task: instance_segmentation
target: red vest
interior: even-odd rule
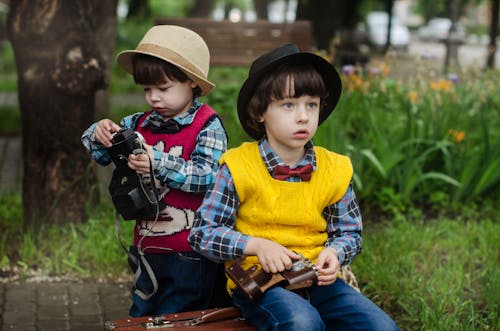
[[[194,213],[201,204],[204,193],[185,192],[177,189],[166,187],[162,199],[166,206],[161,212],[157,222],[151,221],[137,220],[134,232],[134,245],[138,246],[140,241],[141,248],[149,253],[164,253],[193,251],[188,243],[187,238],[194,219]],[[139,119],[136,131],[142,134],[147,144],[152,146],[157,150],[161,150],[175,157],[181,157],[187,161],[196,147],[196,138],[209,119],[217,113],[209,106],[204,104],[197,111],[191,124],[182,128],[178,133],[153,133],[149,126],[142,128],[142,124],[151,111],[146,113]],[[147,248],[149,247],[156,247],[164,249]]]

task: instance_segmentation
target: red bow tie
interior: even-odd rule
[[[312,164],[309,164],[291,169],[290,167],[286,166],[277,165],[274,169],[273,173],[273,177],[278,180],[285,180],[292,176],[298,176],[304,181],[309,181],[311,178],[311,174],[313,170]]]

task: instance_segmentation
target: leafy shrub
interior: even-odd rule
[[[478,201],[488,197],[499,197],[500,172],[494,171],[500,164],[500,134],[494,128],[499,126],[499,98],[495,83],[499,77],[499,72],[464,72],[460,82],[455,77],[418,79],[412,82],[400,82],[380,75],[371,77],[369,72],[357,72],[343,75],[344,93],[331,119],[321,126],[315,142],[351,156],[355,169],[355,183],[360,200],[368,200],[374,203],[388,204],[387,198],[393,195],[392,203],[402,205],[421,205],[427,203],[430,196],[436,192],[443,192],[449,197],[448,202]],[[383,193],[394,192],[389,195]]]

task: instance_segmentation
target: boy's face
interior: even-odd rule
[[[274,100],[269,104],[265,113],[261,116],[260,121],[264,124],[267,137],[271,146],[281,157],[280,152],[302,151],[306,143],[313,137],[316,132],[318,125],[320,110],[320,97],[304,95],[299,97],[290,96],[280,100]],[[286,89],[292,95],[294,94],[293,81],[289,81],[287,85],[292,84],[291,88]]]
[[[189,110],[192,104],[193,98],[193,89],[197,86],[193,81],[189,80],[185,82],[174,81],[165,77],[165,82],[153,85],[140,85],[143,87],[145,98],[149,106],[158,112],[166,120],[181,114]]]

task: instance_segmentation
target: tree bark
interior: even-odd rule
[[[386,39],[386,43],[384,47],[384,54],[387,54],[391,46],[392,20],[392,14],[394,2],[393,0],[385,0],[384,3],[385,10],[388,16],[387,31]]]
[[[149,1],[147,0],[130,0],[128,8],[127,19],[133,18],[137,18],[144,19],[151,16],[151,10],[149,6]],[[112,1],[115,2],[116,4],[116,1]]]
[[[358,17],[359,5],[360,0],[341,1],[339,0],[316,0],[308,1],[302,0],[298,2],[297,15],[297,19],[307,19],[311,20],[313,28],[313,33],[316,45],[318,49],[329,50],[332,41],[337,33],[344,33],[347,31],[353,31],[356,25]]]
[[[491,17],[490,28],[488,54],[486,63],[488,69],[494,69],[495,65],[495,56],[497,49],[496,43],[496,39],[498,35],[499,15],[499,0],[491,0]]]
[[[95,96],[95,103],[96,107],[95,118],[99,119],[109,117],[110,110],[111,106],[110,101],[109,92],[107,88],[110,80],[112,65],[114,61],[114,53],[116,45],[115,41],[116,37],[117,15],[112,12],[116,12],[117,0],[110,1],[102,1],[99,4],[100,8],[97,13],[92,14],[100,24],[95,25],[94,34],[98,41],[96,46],[100,55],[102,56],[106,70],[104,71],[105,77],[106,88],[98,90]]]
[[[213,0],[196,0],[193,6],[189,11],[188,13],[188,17],[193,17],[208,18],[213,8],[214,2]]]
[[[254,0],[254,6],[258,20],[268,20],[268,8],[269,1],[267,0]]]
[[[444,73],[447,74],[449,70],[450,66],[458,67],[458,49],[460,41],[456,39],[456,26],[459,16],[459,5],[458,0],[450,0],[448,3],[448,9],[450,14],[450,18],[452,23],[445,42],[446,46],[445,60],[444,65]]]
[[[101,47],[105,44],[113,45],[116,26],[116,0],[111,1],[89,0],[84,1],[74,0],[11,0],[7,26],[9,38],[13,46],[18,78],[18,95],[22,121],[23,159],[23,201],[25,225],[39,226],[44,223],[61,224],[69,222],[81,222],[87,219],[86,208],[94,178],[88,175],[90,160],[80,142],[80,135],[95,119],[95,95],[98,90],[106,88],[110,47]],[[109,32],[102,33],[103,29]]]

